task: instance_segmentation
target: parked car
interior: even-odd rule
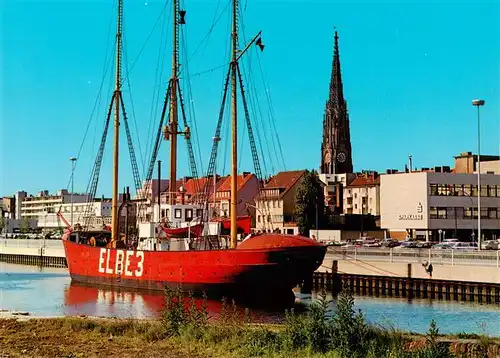
[[[487,250],[499,250],[500,248],[500,242],[497,240],[488,240],[490,241],[486,241],[485,244],[484,248]]]
[[[397,248],[403,249],[406,248],[417,248],[417,242],[415,241],[404,241],[400,243],[400,244]]]
[[[452,243],[453,250],[468,251],[478,250],[477,249],[477,244],[468,242],[455,242],[457,243]]]
[[[440,244],[436,244],[433,246],[432,247],[433,250],[453,250],[453,246],[449,243],[438,243]]]
[[[383,247],[385,247],[392,248],[400,245],[400,242],[397,240],[389,238],[385,238],[387,239],[384,239],[380,242]]]

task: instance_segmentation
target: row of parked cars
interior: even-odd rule
[[[330,245],[337,246],[348,249],[351,248],[376,248],[378,247],[404,249],[429,249],[452,250],[472,251],[478,249],[477,243],[473,242],[461,242],[457,239],[453,238],[443,240],[442,242],[422,241],[411,240],[399,241],[391,238],[387,238],[380,240],[373,238],[366,237],[354,241],[342,242],[329,242]],[[500,240],[489,240],[482,243],[481,248],[483,250],[500,250]]]

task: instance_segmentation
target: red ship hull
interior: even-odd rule
[[[231,296],[246,295],[256,291],[269,290],[274,294],[291,293],[292,288],[309,277],[321,265],[327,248],[309,239],[294,240],[293,236],[269,234],[246,240],[235,250],[150,251],[140,251],[100,248],[63,240],[69,272],[73,281],[91,284],[103,284],[108,286],[163,290],[165,286],[180,287],[185,291],[204,292],[208,294],[219,294]]]

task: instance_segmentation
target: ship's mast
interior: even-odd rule
[[[231,248],[236,248],[237,244],[237,203],[238,199],[237,190],[237,69],[238,51],[237,47],[238,43],[237,24],[237,20],[238,0],[232,0],[232,50],[231,73],[231,94],[232,102],[231,100],[232,112],[232,154],[231,177],[231,199],[230,226]]]
[[[172,62],[172,73],[170,81],[170,86],[171,90],[170,95],[170,112],[169,131],[171,136],[170,139],[170,166],[169,199],[169,204],[175,204],[176,198],[177,164],[177,145],[178,125],[178,109],[177,96],[178,74],[179,35],[178,33],[179,5],[178,0],[173,0],[173,39]]]
[[[116,44],[116,72],[114,98],[115,111],[114,122],[114,142],[113,165],[112,203],[112,241],[116,241],[119,235],[118,228],[119,223],[118,220],[118,180],[119,158],[119,136],[120,116],[121,82],[122,39],[123,2],[122,0],[118,0],[117,21]]]

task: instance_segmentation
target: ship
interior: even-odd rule
[[[141,197],[134,203],[126,192],[122,204],[118,206],[118,177],[120,112],[125,126],[131,149],[130,136],[121,92],[122,78],[121,68],[123,0],[117,1],[116,62],[116,81],[98,157],[93,172],[94,177],[99,172],[103,147],[111,115],[114,108],[113,181],[110,231],[97,233],[87,229],[69,227],[63,235],[63,242],[68,268],[72,281],[76,283],[137,289],[162,290],[167,286],[195,293],[204,293],[211,297],[221,296],[247,299],[258,296],[260,292],[268,292],[272,299],[286,300],[294,297],[293,288],[305,280],[311,279],[313,272],[322,264],[327,246],[304,236],[268,232],[260,233],[250,233],[250,217],[237,215],[238,194],[237,187],[237,88],[241,76],[238,65],[239,59],[252,44],[264,49],[259,32],[242,51],[237,48],[237,18],[238,0],[232,0],[232,56],[226,79],[225,94],[231,89],[232,135],[231,195],[229,217],[209,218],[207,209],[205,215],[195,220],[187,220],[168,225],[160,220],[161,195],[158,191],[158,217],[139,225],[138,242],[131,244],[128,239],[128,222],[120,230],[120,211],[133,204],[140,205]],[[173,0],[173,40],[172,73],[165,101],[170,100],[170,121],[168,126],[162,127],[166,106],[165,102],[160,127],[166,139],[170,139],[170,195],[167,199],[172,210],[177,203],[172,191],[176,193],[177,137],[182,135],[187,139],[191,138],[188,126],[183,130],[178,129],[178,93],[180,96],[178,54],[178,25],[185,23],[185,11],[179,9],[178,0]],[[214,225],[217,233],[207,240]],[[225,238],[226,245],[221,244],[225,231],[230,233]],[[146,179],[151,179],[152,168],[151,164]],[[98,180],[91,180],[94,192]],[[158,184],[162,178],[158,164]],[[132,164],[135,179],[136,171],[133,157]],[[216,134],[221,131],[218,124]],[[211,245],[214,238],[217,244]],[[243,95],[242,81],[240,89]],[[150,163],[155,164],[156,157]],[[214,140],[215,149],[218,141]]]

